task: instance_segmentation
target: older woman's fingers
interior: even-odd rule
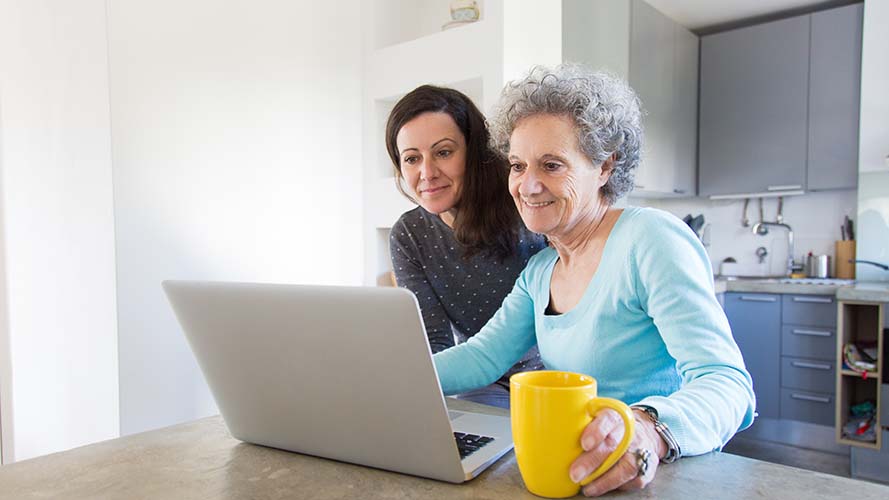
[[[610,435],[619,429],[619,435],[616,436],[618,441],[623,437],[623,423],[621,417],[616,411],[609,409],[604,409],[596,413],[593,420],[584,430],[581,436],[581,445],[584,451],[589,451],[594,449],[605,440],[606,436]]]
[[[615,465],[604,474],[584,487],[582,490],[585,496],[599,496],[610,491],[617,489],[626,484],[637,479],[638,471],[635,455],[631,453],[626,453],[622,457]]]
[[[616,450],[623,432],[618,437],[613,433],[606,436],[598,446],[592,450],[581,454],[571,465],[569,470],[572,481],[578,483],[588,476],[600,466],[605,461],[608,456]]]

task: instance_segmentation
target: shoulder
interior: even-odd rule
[[[681,220],[672,214],[663,210],[647,207],[626,207],[621,216],[625,221],[632,232],[639,235],[651,233],[653,230],[655,234],[667,232],[681,231],[683,227],[688,228]]]
[[[390,241],[405,243],[415,239],[416,234],[426,234],[432,222],[428,213],[419,206],[402,214],[396,222],[392,226],[390,232]]]

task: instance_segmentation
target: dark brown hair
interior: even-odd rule
[[[398,101],[388,118],[385,135],[387,150],[395,169],[396,186],[403,195],[416,202],[404,189],[401,182],[403,178],[396,138],[402,127],[417,116],[429,112],[447,113],[454,121],[462,133],[467,147],[464,180],[454,223],[454,232],[456,240],[463,245],[463,257],[468,258],[476,254],[487,254],[503,259],[514,254],[517,240],[517,228],[521,222],[516,208],[508,190],[508,163],[489,146],[489,135],[484,116],[469,98],[458,90],[428,85],[423,85],[413,90]]]

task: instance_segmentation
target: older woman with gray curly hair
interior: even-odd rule
[[[752,424],[755,403],[751,379],[714,292],[710,263],[703,246],[686,225],[668,213],[646,208],[615,208],[613,204],[631,190],[642,144],[641,109],[634,92],[622,80],[571,64],[549,69],[536,66],[525,79],[507,84],[492,122],[492,141],[510,163],[509,190],[528,229],[546,235],[551,246],[532,258],[498,311],[472,340],[433,356],[446,395],[490,385],[535,344],[547,368],[588,374],[598,380],[599,395],[620,399],[633,407],[637,427],[629,449],[608,471],[583,487],[584,494],[595,497],[612,489],[640,489],[653,480],[659,462],[670,462],[681,456],[702,454],[719,449],[739,430]],[[601,410],[580,436],[582,453],[565,473],[579,484],[613,452],[624,433],[624,423],[615,411]]]

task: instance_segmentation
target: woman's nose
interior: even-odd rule
[[[419,171],[421,180],[428,180],[437,178],[439,171],[437,167],[433,161],[424,161],[421,165]]]
[[[519,187],[519,192],[521,196],[528,197],[536,194],[540,194],[543,190],[543,186],[533,169],[528,168],[525,172],[522,177]]]

